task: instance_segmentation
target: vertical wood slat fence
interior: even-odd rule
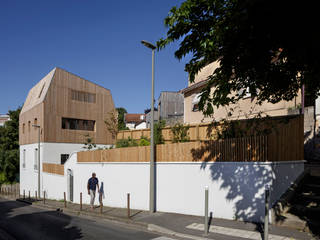
[[[268,136],[255,136],[257,137],[239,138],[228,139],[216,141],[210,141],[179,143],[156,145],[156,162],[193,162],[206,161],[210,162],[219,161],[268,161]],[[144,146],[142,147],[134,147],[114,149],[105,150],[87,151],[79,152],[77,156],[77,161],[82,163],[87,162],[150,162],[150,146]]]

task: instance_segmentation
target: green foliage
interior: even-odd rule
[[[116,108],[116,109],[118,113],[118,130],[129,130],[129,128],[125,126],[124,116],[127,112],[128,111],[124,108],[120,107],[121,108]]]
[[[5,123],[4,126],[0,127],[0,184],[5,182],[10,183],[14,183],[12,182],[18,181],[19,171],[19,115],[22,107],[17,108],[19,109],[13,111],[9,111],[10,120]]]
[[[160,120],[160,121],[154,124],[154,143],[155,145],[160,144],[164,144],[164,139],[162,134],[162,130],[165,126],[166,122],[164,120]]]
[[[180,123],[176,123],[172,128],[171,126],[171,131],[173,135],[173,139],[172,141],[173,143],[182,142],[188,142],[190,139],[188,134],[189,126],[184,126],[184,125]]]
[[[83,148],[84,149],[90,150],[94,148],[96,148],[96,144],[93,142],[93,138],[88,134],[86,134],[85,137],[85,142]]]
[[[142,136],[141,137],[139,141],[139,146],[149,146],[150,144],[150,139],[146,138],[148,137]]]
[[[194,81],[195,74],[209,63],[217,61],[219,65],[208,79],[207,85],[203,88],[199,105],[200,110],[206,115],[211,115],[214,107],[226,106],[236,102],[245,96],[243,89],[249,88],[252,97],[257,99],[260,104],[265,100],[274,103],[284,100],[291,100],[296,96],[303,83],[311,96],[315,96],[320,91],[320,70],[319,66],[320,44],[320,30],[314,27],[314,23],[318,22],[318,12],[317,1],[293,1],[285,0],[281,1],[273,0],[187,0],[178,7],[173,7],[164,21],[168,29],[166,36],[157,42],[158,49],[162,49],[173,42],[179,42],[179,47],[175,53],[176,58],[181,59],[187,55],[191,55],[191,60],[186,64],[185,69],[190,75],[190,82]],[[214,89],[213,94],[210,89]]]
[[[138,146],[138,144],[137,140],[133,139],[129,137],[127,138],[129,139],[121,139],[116,142],[116,148],[131,147]]]

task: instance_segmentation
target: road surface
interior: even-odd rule
[[[127,239],[152,240],[174,240],[172,238],[161,236],[154,233],[142,231],[141,229],[130,228],[126,225],[119,224],[99,219],[77,217],[64,214],[58,211],[44,210],[19,202],[0,199],[0,240],[5,239],[4,235],[6,233],[16,240],[22,239],[25,240],[46,239],[50,240],[77,239],[98,239],[123,240]]]

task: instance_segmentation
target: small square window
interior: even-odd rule
[[[69,154],[61,154],[61,164],[64,164],[67,160],[69,158]]]

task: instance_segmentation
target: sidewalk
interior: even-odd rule
[[[38,207],[43,208],[61,211],[67,214],[88,216],[94,217],[98,217],[114,221],[142,227],[147,230],[178,237],[185,239],[194,239],[198,240],[203,239],[226,240],[256,239],[257,240],[263,239],[263,227],[256,224],[222,219],[212,219],[210,222],[209,235],[204,237],[204,218],[196,216],[168,213],[163,213],[159,212],[151,214],[146,211],[136,210],[130,209],[130,218],[128,218],[128,210],[121,208],[113,208],[104,206],[101,213],[100,207],[97,207],[92,211],[88,205],[83,204],[81,212],[80,209],[80,204],[68,203],[65,209],[63,201],[47,200],[43,204],[43,201],[28,200],[28,197],[24,200],[20,198],[16,201],[22,201]],[[310,234],[293,229],[282,227],[272,226],[269,229],[269,240],[284,240],[297,239],[301,240],[314,239]],[[14,197],[5,196],[6,198],[14,200]]]

